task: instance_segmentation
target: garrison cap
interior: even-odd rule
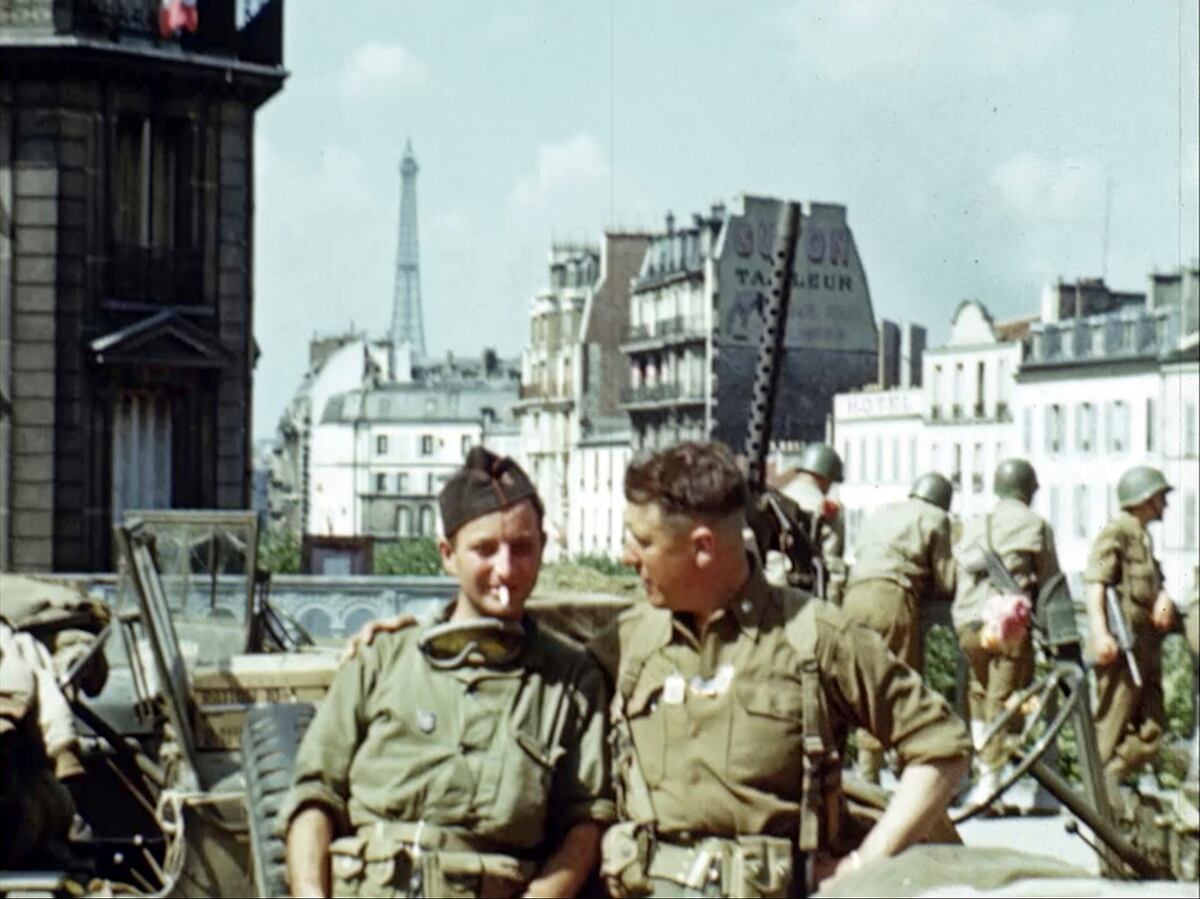
[[[463,466],[453,474],[439,493],[439,505],[445,536],[450,537],[464,524],[478,517],[512,506],[525,499],[531,499],[541,517],[543,507],[535,487],[521,467],[510,457],[496,455],[482,446],[476,446],[470,450]]]

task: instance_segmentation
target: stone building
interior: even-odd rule
[[[250,502],[252,377],[257,352],[253,338],[253,135],[256,110],[282,87],[282,0],[248,4],[227,0],[202,2],[196,31],[162,35],[159,30],[160,0],[6,0],[0,14],[0,569],[106,570],[111,564],[111,530],[126,509],[142,507],[246,508]]]
[[[590,537],[611,526],[612,506],[608,492],[594,493],[591,481],[583,480],[579,448],[586,443],[589,454],[611,452],[624,459],[628,445],[627,421],[617,416],[627,365],[619,351],[629,312],[629,284],[641,265],[650,236],[638,233],[606,232],[600,248],[557,244],[550,251],[549,284],[532,301],[530,344],[523,355],[521,398],[516,410],[520,420],[521,457],[546,506],[547,559],[589,552],[593,549]],[[619,431],[623,436],[615,445],[608,432]]]
[[[636,449],[654,449],[687,439],[719,439],[739,451],[744,446],[765,297],[771,286],[781,200],[747,195],[738,198],[730,211],[720,204],[678,229],[672,216],[667,217],[665,231],[655,236],[631,290],[629,331],[621,349],[629,356],[630,378],[622,406],[630,416]],[[779,375],[772,437],[777,443],[823,439],[835,393],[864,386],[877,378],[878,339],[866,276],[842,205],[811,203],[803,205]]]

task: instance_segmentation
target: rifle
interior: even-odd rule
[[[768,550],[775,549],[784,553],[792,564],[788,579],[790,584],[808,590],[821,598],[825,597],[826,581],[823,563],[816,552],[808,515],[791,500],[777,491],[764,486],[756,498],[751,500],[751,514],[748,522],[755,534],[760,553],[764,558]]]
[[[1111,587],[1105,587],[1105,604],[1109,627],[1116,640],[1119,648],[1124,655],[1134,684],[1140,689],[1143,685],[1143,681],[1136,657],[1133,651],[1134,643],[1128,624],[1115,592]]]

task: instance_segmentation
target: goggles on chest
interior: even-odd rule
[[[526,631],[520,622],[496,619],[479,619],[470,621],[449,622],[428,628],[419,639],[419,647],[431,665],[439,669],[454,669],[465,665],[477,667],[498,667],[510,664],[518,657],[523,647]]]

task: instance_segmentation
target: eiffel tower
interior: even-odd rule
[[[426,352],[422,316],[419,267],[416,182],[418,167],[409,138],[406,144],[405,152],[400,164],[401,182],[399,227],[391,332],[391,338],[394,349],[405,343],[410,344],[414,358],[424,357]]]

